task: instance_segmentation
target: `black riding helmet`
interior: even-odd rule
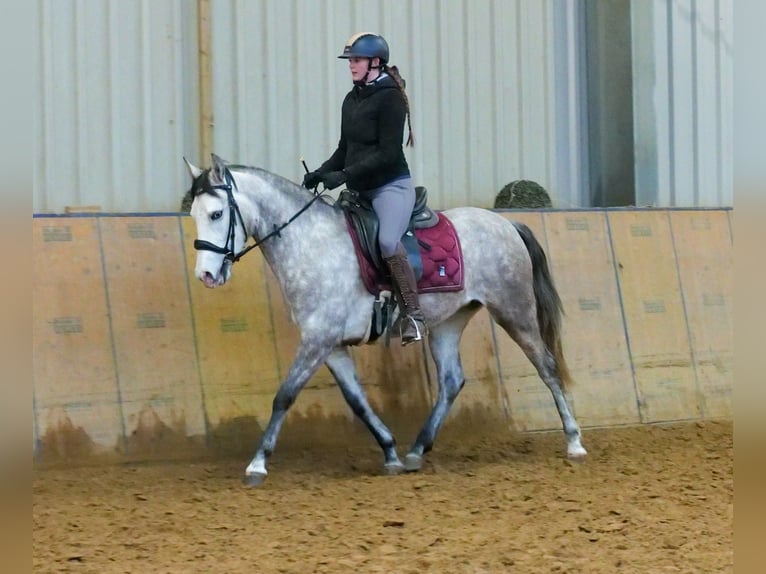
[[[344,59],[355,58],[367,58],[371,59],[375,57],[379,58],[382,66],[388,63],[389,57],[389,48],[385,39],[381,36],[373,33],[364,32],[358,33],[349,38],[344,47],[343,52],[338,58]]]

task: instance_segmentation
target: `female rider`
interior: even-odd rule
[[[413,145],[409,105],[404,83],[395,66],[389,66],[389,47],[384,38],[373,33],[359,33],[348,40],[339,58],[348,60],[354,86],[346,96],[342,106],[341,135],[336,151],[318,169],[305,175],[303,183],[306,188],[315,188],[321,181],[328,190],[344,184],[370,199],[379,221],[378,245],[404,307],[404,318],[402,332],[402,345],[421,340],[425,332],[425,317],[420,309],[415,275],[400,239],[407,229],[415,200],[415,190],[403,149],[404,121],[408,123],[409,134],[407,145]]]

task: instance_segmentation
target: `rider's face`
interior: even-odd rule
[[[349,67],[352,77],[352,82],[359,82],[364,81],[368,70],[368,62],[370,62],[370,58],[349,58]],[[378,74],[378,69],[372,69],[368,78],[367,76],[367,81],[372,81]],[[373,58],[371,63],[373,66],[378,65],[378,58]]]

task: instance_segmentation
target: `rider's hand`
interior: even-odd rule
[[[308,189],[315,189],[322,180],[322,174],[317,171],[313,171],[305,174],[303,180],[303,186]]]
[[[327,189],[331,190],[341,185],[347,181],[347,174],[343,171],[332,171],[334,172],[329,172],[321,176],[321,180]]]

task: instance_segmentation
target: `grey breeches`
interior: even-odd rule
[[[387,258],[395,254],[401,238],[406,232],[415,202],[415,192],[412,178],[408,177],[393,181],[378,188],[372,192],[372,204],[379,221],[379,228],[378,241],[382,257]]]

